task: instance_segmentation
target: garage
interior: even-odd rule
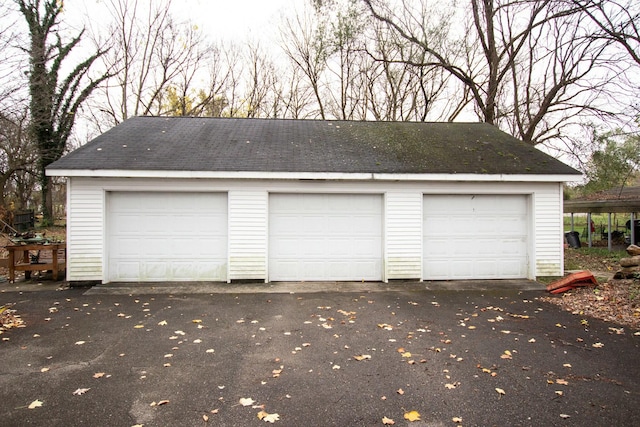
[[[269,280],[274,281],[343,281],[358,280],[375,281],[382,280],[382,217],[383,203],[381,195],[359,194],[271,194],[269,198]]]
[[[527,278],[528,270],[529,225],[528,216],[528,197],[524,195],[425,195],[423,203],[423,279],[428,280],[497,279]]]
[[[226,281],[227,249],[227,193],[133,192],[108,192],[107,197],[107,279],[113,282],[200,281]]]
[[[48,166],[47,175],[66,179],[67,205],[67,281],[80,284],[122,281],[256,281],[368,281],[533,278],[537,276],[560,276],[564,273],[562,208],[564,182],[580,180],[582,173],[487,123],[436,123],[198,117],[137,117],[128,119]]]

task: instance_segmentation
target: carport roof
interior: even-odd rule
[[[564,213],[623,213],[640,212],[640,186],[631,186],[607,190],[584,197],[571,200],[564,201]]]
[[[556,159],[486,123],[367,122],[356,121],[172,117],[135,117],[120,124],[50,165],[47,172],[53,176],[76,171],[135,171],[258,172],[412,174],[543,175],[580,175],[577,171]]]

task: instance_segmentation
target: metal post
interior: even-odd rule
[[[630,224],[630,244],[635,244],[636,240],[635,229],[635,216],[633,212],[632,212],[630,216],[631,221]]]
[[[612,251],[612,233],[611,229],[612,227],[611,212],[609,212],[608,215],[608,250],[611,251]]]
[[[587,222],[588,240],[588,247],[591,248],[592,246],[592,242],[591,223],[591,212],[589,212],[587,216]]]
[[[571,230],[573,233],[574,229],[574,214],[572,211],[571,216]]]

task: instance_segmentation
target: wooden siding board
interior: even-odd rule
[[[385,254],[386,276],[387,280],[400,279],[421,279],[422,261],[422,192],[413,192],[387,192],[385,199],[385,237],[386,247]]]
[[[94,185],[95,181],[70,177],[67,213],[68,240],[67,249],[67,281],[102,281],[102,275],[104,223],[103,217],[104,207],[104,197],[102,187]]]
[[[268,193],[264,191],[230,191],[228,195],[229,201],[229,280],[239,280],[254,279],[267,280],[267,243]]]
[[[553,183],[545,185],[537,185],[535,193],[533,198],[534,202],[534,213],[533,217],[535,222],[534,226],[535,244],[535,276],[560,276],[564,273],[563,262],[562,232],[563,228],[562,219],[562,185]]]

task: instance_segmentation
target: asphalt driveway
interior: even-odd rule
[[[638,361],[640,337],[634,331],[562,311],[537,300],[543,292],[501,289],[472,291],[409,290],[376,292],[264,293],[187,294],[147,293],[141,295],[91,293],[84,289],[0,293],[0,304],[12,303],[27,325],[0,335],[0,417],[2,425],[77,426],[246,426],[271,424],[283,426],[372,426],[395,422],[395,426],[583,426],[640,425],[640,365]]]

